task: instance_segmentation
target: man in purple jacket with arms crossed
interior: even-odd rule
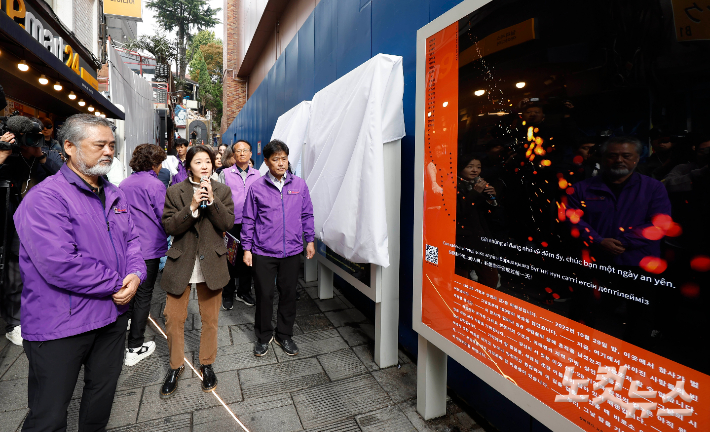
[[[311,259],[315,255],[313,209],[308,188],[304,180],[288,172],[288,146],[281,141],[275,140],[267,144],[263,152],[269,172],[252,184],[248,191],[243,210],[241,241],[244,251],[244,262],[253,268],[256,298],[255,331],[257,339],[254,346],[254,356],[262,356],[267,353],[270,342],[274,339],[272,320],[275,275],[279,293],[278,315],[275,342],[289,355],[297,355],[299,351],[292,337],[296,311],[296,289],[300,259],[299,255],[303,250],[303,234],[307,243],[307,258]]]
[[[113,160],[115,141],[110,122],[94,115],[80,114],[69,117],[59,134],[69,161],[59,172],[32,189],[15,213],[15,221],[20,241],[20,268],[25,285],[21,304],[23,346],[29,362],[28,393],[29,413],[22,431],[45,431],[66,430],[67,410],[82,364],[84,368],[84,385],[79,414],[79,430],[104,430],[108,422],[118,379],[123,361],[128,305],[145,276],[146,270],[137,233],[124,194],[116,187],[101,178],[109,172]]]

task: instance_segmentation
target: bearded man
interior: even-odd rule
[[[22,431],[66,430],[68,408],[81,366],[84,366],[84,385],[79,414],[79,430],[106,430],[123,359],[129,302],[145,277],[146,271],[138,237],[125,196],[118,188],[102,178],[109,172],[113,160],[115,141],[111,123],[95,115],[79,114],[67,119],[59,135],[68,159],[58,172],[30,190],[15,214],[14,218],[20,242],[20,269],[24,282],[21,305],[23,346],[29,362],[28,393],[29,413]]]
[[[657,215],[671,216],[671,204],[664,186],[661,182],[650,177],[635,172],[643,149],[642,143],[634,137],[614,137],[605,142],[601,148],[602,175],[584,180],[573,185],[574,192],[568,198],[568,208],[583,210],[583,217],[571,228],[579,233],[579,239],[587,243],[598,264],[613,264],[621,266],[637,266],[644,257],[659,257],[661,239],[655,234],[656,230],[643,230],[653,226],[653,220]]]

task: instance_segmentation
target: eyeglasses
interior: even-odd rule
[[[53,125],[48,125],[50,126],[44,126],[44,129],[53,129]]]
[[[235,150],[234,153],[237,154],[246,154],[251,152],[251,150],[248,150],[243,149],[239,150]]]

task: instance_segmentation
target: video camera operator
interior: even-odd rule
[[[13,216],[21,201],[33,187],[48,177],[58,172],[63,162],[59,154],[53,151],[43,152],[44,138],[42,134],[43,125],[39,120],[18,115],[14,115],[0,120],[2,124],[0,140],[0,237],[0,283],[2,296],[0,298],[0,314],[6,323],[6,338],[16,345],[22,345],[20,322],[20,305],[23,285],[19,268],[19,250],[20,244],[13,220]],[[3,98],[0,103],[5,103]]]

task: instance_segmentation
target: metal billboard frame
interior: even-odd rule
[[[413,267],[413,329],[419,334],[417,382],[417,410],[426,420],[445,415],[446,407],[447,356],[451,357],[486,383],[553,431],[578,431],[583,430],[541,401],[515,385],[480,361],[473,357],[422,322],[423,244],[424,141],[425,137],[425,99],[426,39],[489,3],[492,0],[465,0],[417,31],[416,52],[416,102],[414,194]]]

